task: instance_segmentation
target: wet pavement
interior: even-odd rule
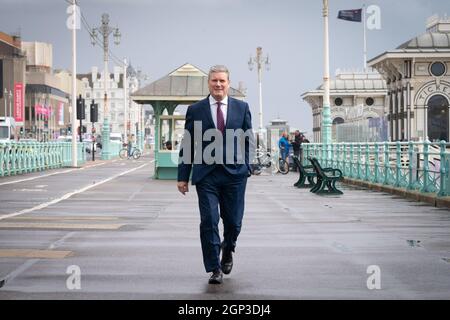
[[[147,156],[138,160],[93,161],[80,169],[60,169],[0,179],[0,299],[268,299],[450,299],[450,211],[388,194],[342,185],[338,187],[345,192],[342,196],[319,196],[292,186],[297,179],[297,173],[254,176],[248,180],[245,216],[235,255],[232,274],[225,276],[223,285],[208,285],[202,262],[199,234],[199,217],[195,187],[185,197],[177,192],[175,181],[152,180],[153,159]]]

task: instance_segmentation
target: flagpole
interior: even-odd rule
[[[367,72],[367,50],[366,33],[366,15],[365,4],[363,4],[363,29],[364,47],[364,72]]]

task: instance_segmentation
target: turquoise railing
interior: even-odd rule
[[[308,164],[307,156],[317,157],[322,166],[338,168],[343,172],[344,177],[411,190],[415,190],[424,193],[435,193],[439,196],[450,196],[450,144],[443,141],[439,143],[432,143],[427,141],[419,142],[382,142],[360,143],[341,143],[325,144],[311,143],[303,145],[303,163]]]
[[[16,175],[63,167],[70,167],[72,164],[72,146],[71,142],[0,142],[0,177]],[[77,160],[78,164],[84,164],[86,160],[86,148],[84,143],[77,143]]]

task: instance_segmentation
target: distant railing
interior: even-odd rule
[[[0,142],[0,177],[9,176],[34,172],[63,167],[70,167],[72,164],[72,142]],[[86,144],[77,142],[77,160],[78,164],[83,164],[86,160]]]
[[[415,190],[424,193],[435,193],[439,196],[450,196],[449,170],[450,144],[443,141],[439,143],[432,143],[428,141],[420,142],[383,142],[361,143],[342,143],[326,144],[311,143],[303,145],[303,163],[307,163],[307,156],[315,156],[324,167],[334,167],[340,169],[343,173],[344,177],[411,190]]]

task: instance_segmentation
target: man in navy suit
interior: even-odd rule
[[[177,187],[183,195],[189,191],[188,183],[192,169],[192,185],[196,185],[200,212],[200,234],[204,265],[206,272],[212,272],[209,284],[221,284],[223,280],[223,274],[230,274],[233,264],[233,254],[238,236],[241,230],[244,208],[245,192],[247,180],[251,173],[249,162],[250,147],[253,146],[253,138],[250,109],[247,103],[228,96],[230,82],[228,69],[224,66],[215,66],[210,69],[208,77],[208,84],[210,95],[204,99],[188,107],[186,115],[185,131],[179,156]],[[218,225],[221,217],[223,222],[223,241],[221,242]],[[222,249],[222,258],[219,257]]]

